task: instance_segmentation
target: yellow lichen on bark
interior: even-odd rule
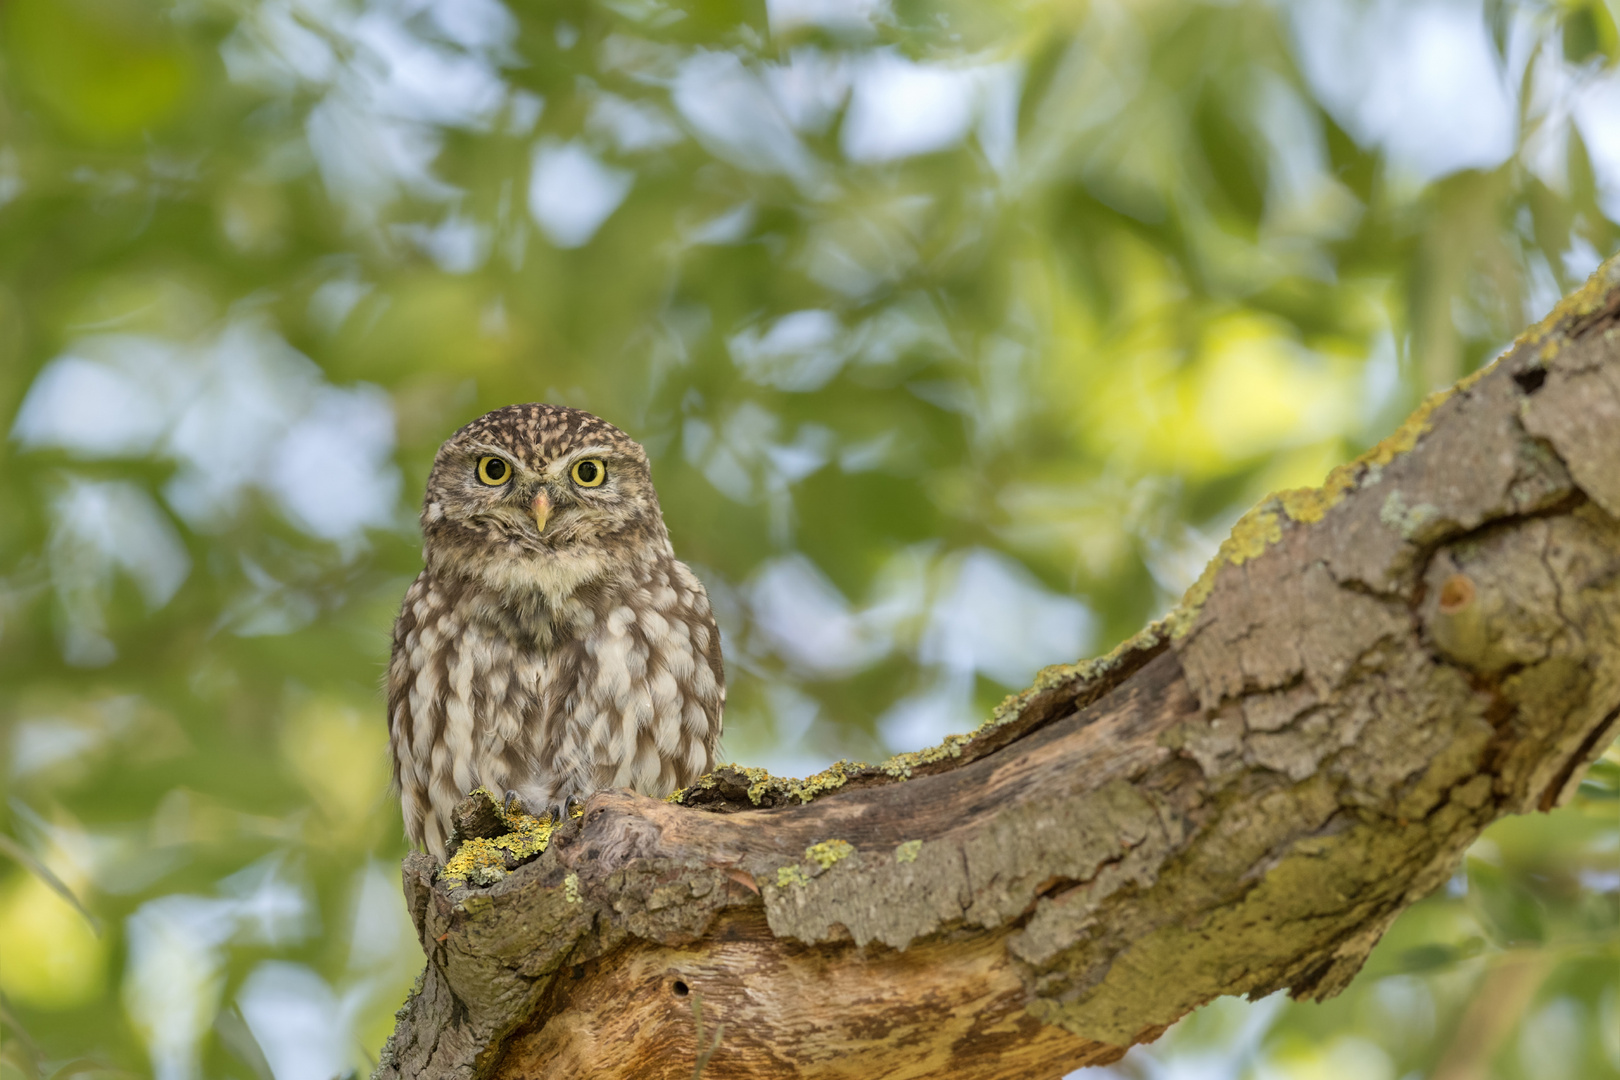
[[[807,847],[805,857],[825,870],[852,854],[855,850],[853,845],[843,839],[830,839]]]
[[[488,796],[494,804],[502,822],[508,831],[493,837],[475,837],[462,840],[452,856],[438,872],[438,878],[450,887],[492,884],[517,866],[536,857],[545,851],[556,826],[549,817],[538,818],[519,810],[508,810],[485,789],[479,788],[468,794]]]

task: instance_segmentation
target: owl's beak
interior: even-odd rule
[[[535,496],[531,504],[537,526],[538,531],[543,534],[552,508],[552,504],[547,494],[543,491]]]

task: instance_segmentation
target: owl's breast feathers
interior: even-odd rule
[[[712,767],[721,729],[725,689],[719,635],[703,586],[683,563],[661,553],[610,579],[585,583],[557,604],[533,596],[520,601],[473,579],[424,571],[409,588],[396,623],[387,683],[391,751],[408,836],[439,859],[444,857],[450,813],[467,792],[481,785],[500,795],[516,793],[535,814],[557,809],[604,787],[626,787],[657,796],[688,784]]]

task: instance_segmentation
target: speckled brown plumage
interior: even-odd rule
[[[443,859],[452,809],[475,786],[518,797],[532,813],[555,812],[599,789],[620,786],[659,796],[689,783],[714,765],[725,693],[719,635],[703,585],[674,555],[641,445],[589,412],[529,403],[496,410],[462,428],[440,447],[429,478],[421,517],[426,567],[406,593],[394,631],[388,686],[390,745],[407,833],[412,843]],[[585,460],[597,461],[606,474],[598,486],[583,486],[571,471]],[[479,462],[496,457],[509,469],[500,485],[479,480]]]

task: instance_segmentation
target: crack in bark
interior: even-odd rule
[[[1538,808],[1544,812],[1552,810],[1557,804],[1558,797],[1572,781],[1576,770],[1594,760],[1598,756],[1598,752],[1612,740],[1620,723],[1620,705],[1617,705],[1605,718],[1598,727],[1594,728],[1581,743],[1573,755],[1569,757],[1552,782],[1544,791],[1538,802]]]

